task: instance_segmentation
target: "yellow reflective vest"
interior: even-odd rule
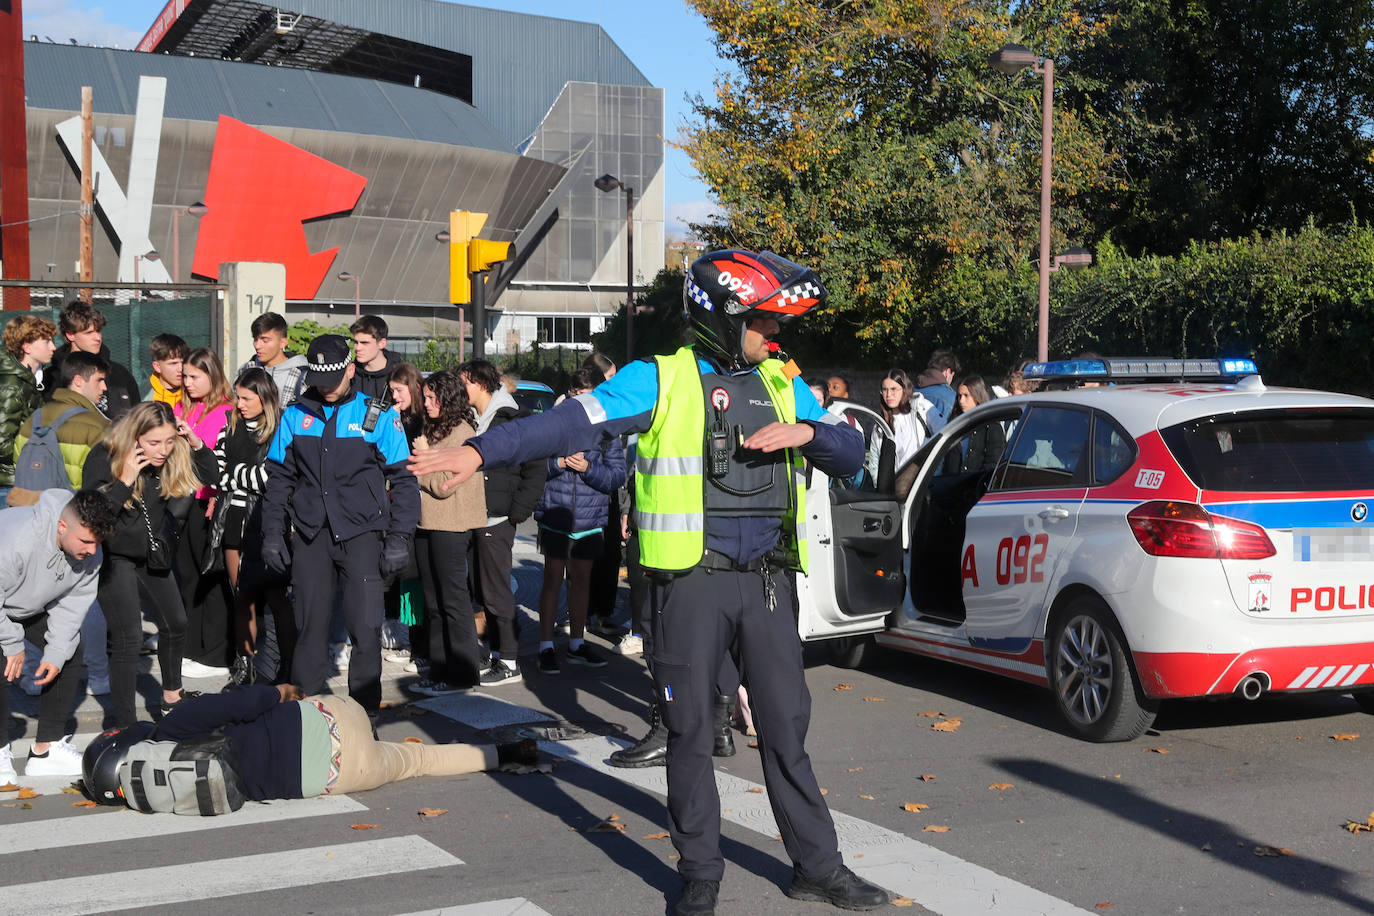
[[[703,387],[696,354],[690,345],[671,355],[657,357],[658,391],[650,429],[639,435],[635,467],[636,522],[639,534],[641,564],[648,569],[669,572],[685,572],[700,563],[705,549],[705,488],[706,414]],[[792,510],[783,520],[782,542],[791,568],[806,572],[807,556],[804,520],[805,498],[803,459],[797,450],[788,450],[787,458],[792,469],[789,501]],[[768,358],[756,370],[769,391],[779,422],[796,423],[796,400],[791,379],[785,375],[781,361]]]

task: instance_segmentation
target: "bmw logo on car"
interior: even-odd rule
[[[1351,518],[1357,522],[1365,521],[1368,511],[1366,503],[1362,502],[1356,502],[1351,509]]]

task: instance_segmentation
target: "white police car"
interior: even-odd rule
[[[955,662],[1049,687],[1070,730],[1089,741],[1131,740],[1150,726],[1162,699],[1237,694],[1252,700],[1268,692],[1346,691],[1370,712],[1374,705],[1374,401],[1350,395],[1265,387],[1249,360],[1109,360],[1037,365],[1027,377],[1094,379],[1112,384],[996,399],[953,421],[918,452],[919,475],[904,503],[890,495],[891,470],[870,468],[855,481],[831,481],[813,468],[808,493],[811,576],[799,582],[799,633],[807,640],[836,637],[836,661],[855,665],[872,644]],[[1006,450],[992,468],[963,472],[965,445],[994,423],[1006,433]],[[843,407],[872,440],[886,430],[880,418],[856,404]]]

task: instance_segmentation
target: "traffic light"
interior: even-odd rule
[[[449,255],[450,277],[450,303],[461,305],[469,303],[472,297],[469,262],[469,244],[485,224],[487,217],[485,213],[456,210],[450,212],[448,238],[450,249]]]
[[[505,260],[510,256],[512,247],[511,243],[494,241],[483,239],[473,239],[468,243],[467,268],[471,273],[477,273],[489,270],[494,264]]]

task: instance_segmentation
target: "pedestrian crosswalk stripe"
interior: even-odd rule
[[[345,795],[304,799],[284,800],[267,803],[248,802],[236,813],[221,817],[194,817],[169,814],[140,814],[128,809],[110,809],[109,813],[44,820],[40,825],[30,822],[0,826],[0,855],[94,844],[168,836],[177,834],[355,812],[366,810],[365,806]]]
[[[402,916],[549,916],[548,912],[523,898],[512,898],[457,906],[447,906],[439,910],[430,910],[406,914]]]
[[[430,710],[451,719],[481,730],[536,721],[554,721],[549,715],[500,698],[483,694],[460,694],[434,698],[413,704]]]
[[[337,844],[192,863],[10,885],[0,900],[0,916],[31,914],[37,907],[47,916],[66,916],[185,903],[225,896],[307,886],[464,864],[461,860],[419,836],[406,836],[376,840]]]
[[[1058,916],[1087,913],[1067,902],[894,831],[832,810],[840,847],[848,865],[866,879],[903,896],[936,913],[963,916],[1025,911]],[[637,768],[615,768],[606,763],[607,756],[628,742],[602,737],[539,742],[544,750],[660,796],[667,796],[665,767]],[[766,797],[758,784],[719,771],[715,772],[723,818],[771,838],[779,832]],[[447,697],[443,706],[433,710],[475,728],[490,728],[492,724],[480,724],[490,709],[473,701],[491,699],[476,694]],[[502,710],[502,725],[549,720],[544,712],[524,708],[524,718],[515,719],[518,708]]]

